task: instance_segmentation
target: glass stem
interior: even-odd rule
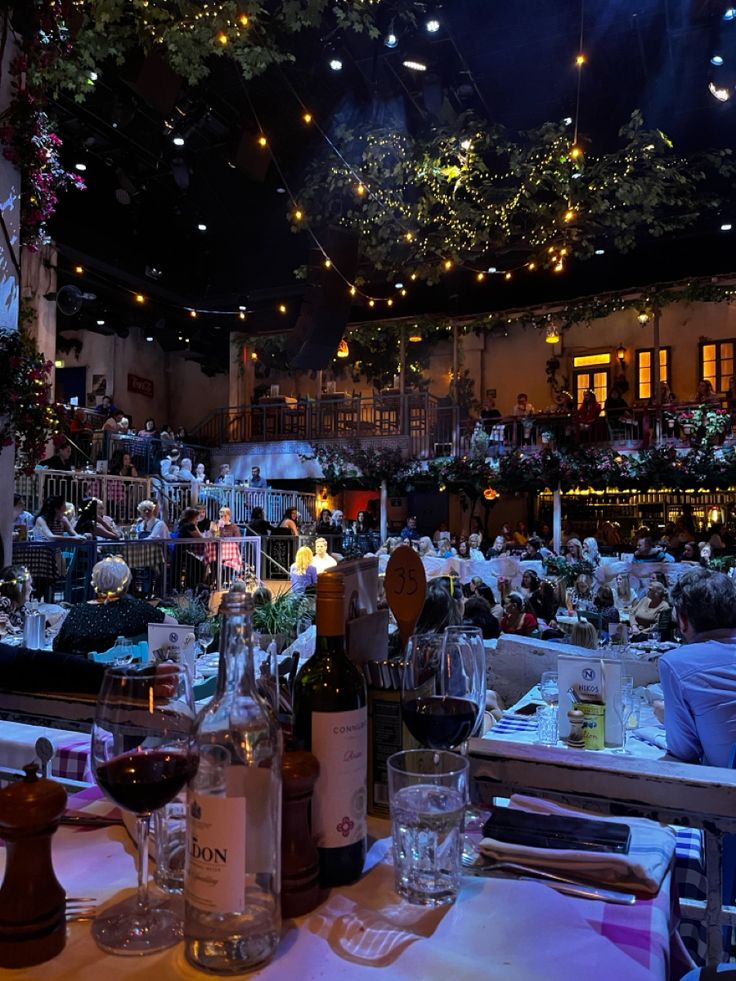
[[[149,858],[148,851],[150,815],[136,815],[136,825],[138,852],[137,875],[137,915],[142,919],[146,918],[149,912],[148,889],[148,868]]]

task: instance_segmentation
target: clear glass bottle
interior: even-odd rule
[[[319,576],[317,586],[317,644],[315,653],[303,666],[296,679],[294,698],[294,735],[298,746],[311,752],[318,760],[320,768],[314,791],[312,807],[312,831],[318,845],[320,860],[320,881],[323,886],[337,886],[355,881],[362,872],[366,851],[367,768],[368,746],[367,695],[364,677],[346,655],[344,632],[344,583],[342,575],[326,572]]]
[[[195,723],[200,768],[188,787],[187,842],[184,939],[186,959],[197,967],[218,974],[238,974],[270,959],[280,939],[281,756],[282,734],[272,711],[258,693],[254,676],[251,630],[252,599],[239,582],[222,598],[220,660],[217,692]]]

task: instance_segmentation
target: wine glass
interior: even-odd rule
[[[639,727],[642,702],[640,697],[632,693],[624,695],[622,702],[622,746],[612,751],[616,753],[631,755],[631,751],[627,747],[629,735]]]
[[[219,652],[215,652],[211,655],[207,655],[207,651],[214,641],[214,627],[212,621],[206,620],[196,626],[195,631],[197,639],[203,650],[202,661],[202,666],[206,669],[217,669],[219,664]]]
[[[542,673],[539,686],[542,699],[550,706],[557,706],[559,701],[558,673],[554,671],[547,671]]]
[[[133,955],[152,953],[173,945],[181,939],[181,920],[174,911],[165,907],[150,907],[148,891],[148,839],[151,814],[175,798],[196,771],[198,762],[193,741],[194,708],[191,685],[185,666],[166,662],[152,668],[113,667],[106,672],[98,698],[92,734],[92,765],[96,781],[107,797],[120,806],[135,813],[138,849],[137,862],[137,894],[100,914],[93,923],[92,934],[99,947],[110,953]]]
[[[448,661],[448,646],[457,644],[459,649],[451,654],[450,661],[454,660],[457,664],[468,665],[472,663],[475,672],[473,690],[473,698],[478,707],[478,716],[476,724],[471,735],[476,735],[480,732],[485,709],[486,699],[485,694],[488,686],[487,675],[487,663],[486,652],[481,628],[466,625],[448,626],[444,631],[445,655],[445,660]]]
[[[469,645],[453,642],[446,644],[443,634],[414,634],[408,642],[403,670],[401,699],[403,720],[412,735],[423,745],[432,749],[450,749],[460,745],[474,732],[483,704],[479,690],[478,669]]]

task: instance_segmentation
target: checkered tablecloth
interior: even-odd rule
[[[48,738],[55,750],[50,766],[50,775],[62,778],[92,782],[92,776],[90,766],[90,734],[82,733],[0,720],[0,766],[18,769],[37,758],[35,747],[37,739],[42,736]]]
[[[29,571],[34,579],[49,581],[57,578],[57,559],[58,549],[53,546],[44,543],[18,542],[13,542],[12,551],[12,560],[14,565],[25,566]]]
[[[101,556],[108,555],[120,555],[131,569],[152,569],[158,571],[163,567],[166,542],[159,539],[146,539],[138,541],[128,541],[123,544],[99,545],[98,549]]]

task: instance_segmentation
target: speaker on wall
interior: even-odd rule
[[[287,348],[287,357],[290,368],[317,370],[328,368],[334,357],[347,325],[351,303],[348,286],[345,280],[352,282],[356,274],[358,255],[358,242],[356,234],[340,229],[332,229],[320,240],[333,265],[326,269],[323,253],[315,247],[311,250],[307,286],[296,324],[290,336]]]

